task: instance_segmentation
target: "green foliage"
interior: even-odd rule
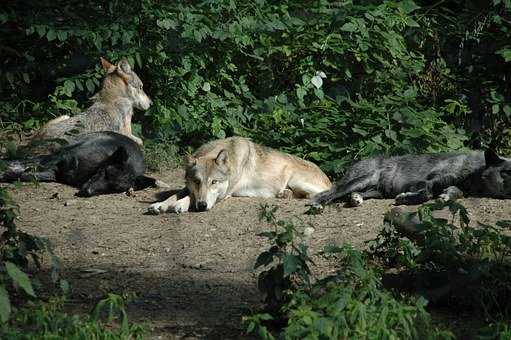
[[[162,139],[160,140],[147,140],[144,144],[144,158],[147,168],[152,171],[160,171],[171,168],[174,168],[180,164],[180,160],[179,151],[178,147],[170,141],[166,139]]]
[[[28,267],[31,258],[36,266],[40,267],[40,257],[43,252],[49,253],[51,258],[51,277],[54,283],[58,280],[58,271],[60,267],[59,259],[53,254],[52,249],[47,239],[34,236],[17,230],[15,220],[17,216],[18,207],[10,198],[5,188],[0,188],[0,225],[3,229],[0,243],[0,323],[6,322],[9,318],[12,310],[11,301],[14,298],[18,299],[23,298],[31,299],[36,297],[32,281],[25,271]],[[67,283],[63,282],[61,284],[65,285]]]
[[[35,128],[45,119],[62,114],[74,114],[98,88],[101,75],[98,59],[102,55],[115,62],[125,56],[136,67],[155,105],[143,116],[134,117],[143,124],[145,134],[184,148],[193,148],[206,140],[235,134],[249,136],[260,142],[294,153],[317,162],[329,173],[338,173],[355,158],[382,153],[401,153],[459,149],[466,138],[460,128],[470,128],[464,122],[469,114],[468,105],[457,85],[450,64],[443,59],[430,57],[430,51],[425,48],[441,27],[439,17],[424,16],[423,12],[438,13],[411,1],[378,1],[365,3],[317,1],[252,2],[188,1],[177,4],[146,0],[135,2],[73,2],[31,3],[10,1],[0,12],[0,30],[7,33],[4,66],[0,74],[0,117],[3,121],[22,123],[25,128]],[[500,113],[508,111],[506,94],[495,88]],[[506,55],[506,47],[502,46],[499,53]]]
[[[28,306],[18,310],[13,316],[9,323],[0,326],[0,338],[5,339],[104,339],[142,339],[144,330],[141,326],[129,323],[125,311],[124,298],[114,294],[110,294],[97,304],[91,316],[68,315],[63,311],[64,299],[54,299],[47,303],[38,302],[33,306]],[[103,319],[100,315],[103,310],[107,312]]]
[[[262,339],[274,339],[271,328],[272,322],[281,325],[276,331],[282,339],[335,339],[344,338],[395,339],[414,339],[420,337],[452,339],[452,334],[431,328],[429,316],[425,309],[427,302],[423,299],[402,298],[398,299],[383,289],[379,272],[369,265],[364,254],[348,246],[339,247],[327,246],[321,255],[336,258],[338,265],[337,273],[311,282],[310,265],[314,265],[308,254],[304,240],[298,241],[305,235],[310,236],[310,230],[299,233],[292,222],[276,219],[274,215],[276,208],[265,206],[262,210],[262,217],[276,229],[262,234],[272,242],[271,248],[258,256],[255,267],[270,265],[269,269],[260,273],[259,282],[263,279],[264,285],[259,285],[260,290],[269,296],[282,298],[268,301],[269,312],[252,315],[244,318],[248,333],[254,334]],[[297,234],[300,238],[295,240]]]
[[[464,306],[478,307],[489,317],[510,315],[509,305],[500,303],[511,295],[511,280],[509,259],[511,254],[511,237],[505,233],[510,225],[511,221],[499,221],[496,226],[479,223],[477,227],[470,226],[467,210],[461,205],[454,202],[438,202],[421,205],[416,215],[415,232],[405,237],[397,225],[387,224],[371,244],[371,251],[374,257],[387,266],[395,267],[402,271],[411,271],[422,287],[435,286],[435,280],[449,277],[450,284],[428,297],[435,300],[448,298],[451,303],[456,302]],[[447,208],[451,214],[451,219],[435,217],[435,213]],[[458,285],[464,289],[457,289]]]
[[[274,231],[261,233],[259,235],[267,238],[273,245],[269,250],[264,252],[259,255],[253,269],[264,267],[268,268],[259,274],[258,283],[259,290],[266,295],[266,303],[270,309],[277,309],[287,301],[289,290],[300,285],[310,285],[310,273],[309,263],[312,262],[307,253],[307,244],[304,242],[307,238],[307,233],[311,233],[312,227],[303,225],[296,227],[292,221],[277,220],[274,215],[278,207],[265,205],[261,207],[260,220],[264,220],[274,227]],[[302,242],[297,242],[298,238]]]

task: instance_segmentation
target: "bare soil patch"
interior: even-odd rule
[[[150,337],[167,339],[186,338],[242,338],[241,317],[260,307],[262,298],[256,287],[257,275],[253,268],[257,255],[267,248],[266,240],[255,235],[270,228],[258,219],[260,205],[266,203],[279,206],[277,217],[286,218],[296,216],[314,225],[316,229],[311,244],[312,252],[318,251],[326,244],[350,243],[358,247],[365,247],[364,242],[375,237],[382,223],[384,214],[392,204],[392,200],[370,200],[356,208],[344,208],[340,205],[329,206],[322,214],[314,216],[304,215],[306,209],[304,200],[232,198],[220,203],[209,212],[199,213],[151,215],[144,214],[148,205],[166,195],[155,188],[139,191],[134,198],[123,194],[84,198],[73,197],[76,189],[63,185],[51,183],[35,185],[24,185],[11,193],[20,207],[19,229],[50,239],[63,263],[63,275],[72,285],[71,309],[82,310],[89,308],[107,292],[136,293],[136,298],[129,305],[130,320],[148,322],[152,329]],[[470,198],[461,201],[470,212],[472,220],[488,223],[511,218],[511,201]],[[156,175],[177,190],[183,186],[183,174],[180,169]],[[318,270],[327,272],[334,269],[329,264],[320,261]],[[100,269],[91,275],[90,269]],[[57,193],[60,198],[52,198]]]

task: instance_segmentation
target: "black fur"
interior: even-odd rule
[[[157,180],[144,176],[145,168],[143,153],[138,144],[128,137],[114,132],[97,132],[83,135],[74,144],[64,147],[49,155],[38,156],[20,161],[13,161],[7,162],[7,169],[0,173],[0,181],[7,182],[19,180],[24,181],[32,180],[63,183],[80,188],[78,196],[91,196],[100,194],[124,192],[131,188],[136,190],[156,185]]]

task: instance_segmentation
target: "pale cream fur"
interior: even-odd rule
[[[231,196],[252,197],[282,197],[309,198],[318,193],[329,189],[332,184],[326,175],[313,163],[289,154],[256,144],[248,139],[239,137],[233,137],[225,139],[216,140],[202,146],[193,155],[188,158],[186,168],[186,188],[179,193],[162,202],[155,203],[148,208],[151,213],[159,213],[170,211],[178,213],[187,211],[192,207],[198,210],[209,210],[219,201]],[[204,209],[200,209],[201,201]]]

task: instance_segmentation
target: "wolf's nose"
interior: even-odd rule
[[[203,201],[201,201],[197,203],[197,207],[198,211],[206,211],[207,209],[207,203]]]

